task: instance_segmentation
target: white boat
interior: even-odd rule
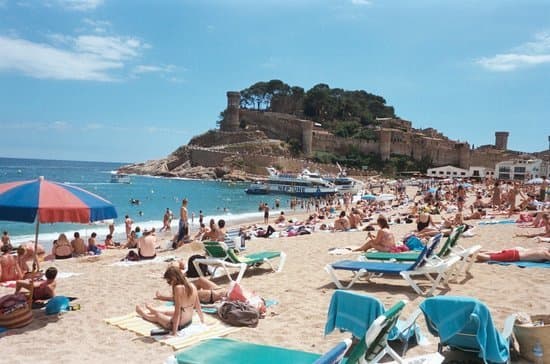
[[[301,173],[308,175],[313,178],[321,178],[333,184],[337,189],[339,194],[348,193],[354,195],[359,193],[364,190],[364,183],[358,180],[347,176],[345,169],[343,169],[337,164],[340,170],[340,172],[335,176],[330,176],[326,175],[322,176],[317,172],[313,173],[306,169]]]
[[[278,194],[285,194],[303,197],[320,197],[335,194],[339,191],[334,185],[320,177],[313,174],[306,170],[300,174],[289,174],[281,173],[272,167],[267,167],[269,177],[264,181],[257,182],[250,185],[245,191],[247,194],[267,194],[271,193]]]
[[[113,183],[121,183],[130,184],[131,182],[130,176],[126,174],[116,173],[117,172],[112,172],[111,174],[111,178],[110,182]]]

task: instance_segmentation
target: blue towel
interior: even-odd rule
[[[521,261],[511,262],[491,261],[486,262],[489,264],[496,264],[506,266],[510,265],[514,265],[523,268],[531,268],[529,267],[538,268],[550,268],[550,261],[544,262],[537,262]]]
[[[374,320],[385,312],[383,304],[376,298],[370,296],[342,290],[336,290],[332,297],[327,316],[327,321],[325,327],[325,335],[329,334],[336,328],[351,332],[356,338],[362,338]]]
[[[515,223],[515,220],[509,219],[507,220],[487,220],[478,222],[478,225],[486,225],[503,224],[511,224]]]
[[[479,350],[478,356],[485,361],[503,363],[507,361],[509,356],[508,343],[495,328],[491,315],[485,304],[473,298],[467,297],[440,296],[426,299],[420,306],[426,318],[430,332],[435,336],[439,336],[442,344],[454,347],[475,349]],[[464,336],[460,334],[470,334],[474,336]]]

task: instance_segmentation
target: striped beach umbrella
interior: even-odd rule
[[[78,187],[58,182],[48,181],[41,177],[35,180],[25,181],[18,181],[0,184],[0,220],[18,222],[36,223],[35,252],[37,247],[39,226],[40,223],[54,223],[58,222],[81,223],[88,223],[117,217],[117,213],[113,204],[107,200],[99,196]]]

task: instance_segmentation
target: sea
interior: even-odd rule
[[[6,158],[0,158],[0,183],[36,179],[42,176],[48,180],[74,185],[96,194],[110,201],[115,205],[118,216],[115,220],[115,241],[125,240],[124,225],[124,215],[129,215],[134,222],[134,226],[140,226],[142,230],[155,227],[157,231],[163,226],[162,221],[166,208],[170,208],[174,215],[171,231],[176,232],[179,218],[179,209],[183,198],[188,198],[188,210],[192,231],[198,228],[199,213],[202,209],[206,225],[211,218],[217,219],[224,218],[229,226],[253,220],[261,220],[264,214],[259,211],[259,206],[263,201],[273,207],[276,198],[280,200],[282,206],[289,206],[290,198],[284,195],[249,195],[245,193],[248,183],[168,178],[131,175],[131,184],[110,183],[111,173],[126,163]],[[66,233],[70,240],[76,230],[85,238],[95,231],[102,242],[108,232],[108,222],[97,222],[90,224],[71,224],[65,223],[39,224],[39,241],[48,250],[60,233]],[[13,245],[35,240],[35,224],[4,221],[0,221],[0,231],[8,231]],[[131,203],[132,200],[139,200],[139,204]]]

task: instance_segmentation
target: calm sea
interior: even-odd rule
[[[124,216],[129,215],[142,229],[155,227],[159,229],[162,225],[162,217],[167,206],[174,212],[173,231],[177,225],[181,200],[186,197],[189,201],[188,209],[191,220],[191,213],[195,214],[193,226],[197,229],[199,210],[203,211],[206,223],[210,218],[223,218],[231,224],[236,224],[242,221],[262,218],[258,208],[260,202],[265,201],[272,206],[275,199],[280,198],[282,206],[288,206],[288,196],[261,196],[247,195],[244,191],[248,184],[213,181],[173,179],[138,176],[131,176],[131,184],[110,183],[110,173],[123,164],[117,163],[0,158],[0,183],[22,180],[31,180],[43,176],[48,180],[76,185],[107,199],[115,205],[119,216],[116,220],[115,238],[121,239],[124,231]],[[76,230],[86,237],[93,232],[97,232],[101,241],[107,233],[107,225],[99,223],[86,225],[57,223],[59,224],[41,224],[39,241],[47,247],[51,246],[51,242],[62,232],[68,233],[70,239]],[[14,244],[34,239],[35,224],[0,221],[0,231],[7,230]],[[130,204],[132,198],[140,201],[140,205]]]

